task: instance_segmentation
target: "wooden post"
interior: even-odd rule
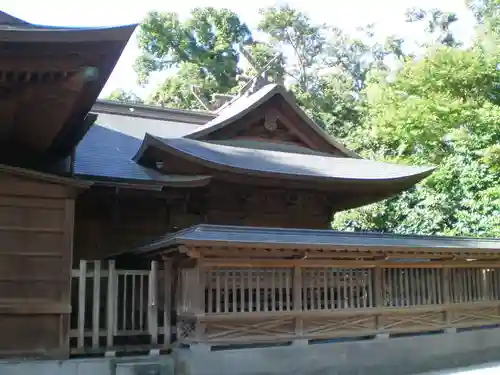
[[[86,285],[87,267],[87,263],[85,260],[81,260],[80,263],[79,286],[78,291],[79,289],[78,318],[78,333],[77,344],[78,348],[84,348],[85,326],[85,315],[86,293]]]
[[[170,260],[166,260],[163,262],[164,268],[163,266],[164,296],[164,307],[163,305],[164,312],[163,316],[164,326],[163,328],[164,332],[164,346],[166,347],[170,345],[171,341],[171,323],[172,295],[171,291],[172,287],[172,264]]]
[[[116,279],[115,268],[115,260],[110,260],[108,264],[108,273],[107,296],[107,316],[106,320],[107,338],[107,347],[109,348],[113,346],[113,342],[116,316],[115,315],[116,293],[115,283]]]
[[[302,301],[302,295],[303,291],[302,289],[303,285],[302,278],[302,269],[297,266],[293,268],[293,310],[298,313],[302,312],[303,308]],[[300,339],[303,335],[303,319],[297,315],[295,318],[295,333],[296,339],[293,344],[296,345],[303,345],[308,342]]]
[[[194,272],[194,283],[193,287],[196,288],[194,293],[195,299],[193,302],[193,309],[196,314],[205,315],[205,307],[206,303],[205,296],[207,270],[205,266],[202,258],[198,258],[196,266]],[[204,323],[200,323],[199,321],[196,321],[196,326],[195,330],[196,340],[203,340],[204,338],[206,328]],[[220,290],[216,292],[220,293]]]
[[[374,306],[378,308],[382,308],[384,306],[383,289],[382,271],[381,267],[375,267],[374,270],[373,274],[374,274],[373,278],[374,294]]]
[[[448,306],[452,302],[451,299],[450,275],[450,268],[443,268],[442,271],[442,283],[441,281],[443,304]],[[449,326],[452,321],[452,311],[446,310],[444,314],[445,325],[447,326],[446,331],[451,332],[456,331]]]
[[[99,322],[100,314],[100,292],[101,270],[101,261],[99,260],[94,261],[93,286],[93,302],[92,309],[93,307],[92,328],[92,347],[96,350],[99,346],[99,338],[100,320]]]
[[[158,315],[157,296],[158,276],[157,278],[158,266],[157,261],[151,261],[151,268],[149,276],[148,299],[148,329],[151,336],[151,343],[156,345],[158,334]]]
[[[383,275],[383,271],[381,267],[375,267],[373,270],[373,284],[374,304],[375,308],[380,309],[384,307],[384,290]],[[383,315],[377,315],[375,318],[376,328],[377,330],[381,329],[385,324]],[[377,339],[387,339],[389,336],[386,334],[381,333],[376,335]]]

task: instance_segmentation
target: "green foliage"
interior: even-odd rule
[[[139,96],[134,93],[130,91],[126,91],[122,89],[115,89],[104,99],[108,100],[117,101],[126,103],[141,104],[143,103],[143,100]]]
[[[302,91],[307,91],[310,87],[313,71],[317,66],[322,55],[325,45],[325,35],[326,27],[323,25],[317,25],[313,24],[307,15],[286,5],[276,7],[271,7],[260,11],[262,18],[258,26],[259,30],[268,34],[273,44],[280,50],[291,50],[294,56],[294,61],[286,71],[295,81]]]
[[[237,77],[240,72],[238,65],[239,58],[238,47],[251,42],[251,34],[247,26],[241,22],[235,13],[227,9],[217,9],[209,7],[193,9],[190,18],[182,22],[176,13],[165,13],[151,12],[141,26],[139,32],[139,46],[142,52],[141,56],[137,59],[135,67],[140,82],[145,83],[152,73],[164,71],[170,68],[174,72],[158,87],[149,100],[158,103],[183,108],[198,108],[202,105],[196,99],[193,91],[197,92],[203,101],[211,101],[211,95],[217,92],[225,93],[231,90],[237,83]]]
[[[388,82],[381,76],[373,77],[366,90],[367,104],[366,122],[350,135],[351,143],[362,153],[376,155],[380,158],[414,164],[434,164],[438,166],[437,171],[417,187],[397,197],[366,207],[337,215],[333,224],[336,229],[373,230],[390,232],[457,235],[500,236],[500,165],[499,160],[500,128],[499,119],[500,114],[498,85],[500,73],[497,67],[498,55],[486,55],[481,48],[462,50],[444,47],[429,52],[425,57],[417,61],[408,62],[393,82]]]

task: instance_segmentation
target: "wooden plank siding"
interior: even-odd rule
[[[1,171],[0,176],[0,330],[2,334],[0,338],[0,356],[4,357],[17,356],[63,358],[68,357],[68,346],[69,316],[71,309],[70,284],[73,236],[74,200],[75,188],[61,183],[48,181],[34,177]]]
[[[93,187],[78,197],[76,202],[74,267],[78,267],[80,260],[90,260],[103,259],[112,254],[139,246],[170,233],[201,223],[270,227],[306,228],[327,229],[331,218],[331,211],[328,206],[328,197],[323,193],[307,191],[297,191],[287,192],[280,189],[259,188],[226,183],[215,183],[207,188],[187,189],[167,189],[161,192],[147,192],[130,189],[110,189]]]

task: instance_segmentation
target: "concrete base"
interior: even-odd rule
[[[202,350],[176,349],[172,355],[111,358],[104,357],[100,358],[75,359],[64,361],[38,361],[32,360],[0,361],[0,375],[188,375],[406,375],[444,369],[455,368],[500,360],[500,328],[461,332],[399,338],[380,337],[372,340],[314,344],[303,342],[298,345],[275,347],[215,351]]]
[[[174,370],[173,361],[171,356],[158,356],[148,357],[142,356],[140,357],[106,358],[96,358],[74,359],[63,361],[42,360],[36,361],[32,360],[20,361],[0,361],[0,375],[88,375],[174,375]]]
[[[347,375],[399,375],[414,374],[428,371],[459,367],[500,360],[500,328],[473,331],[398,338],[318,344],[303,346],[293,346],[215,351],[202,353],[184,349],[177,350],[174,354],[176,375]]]

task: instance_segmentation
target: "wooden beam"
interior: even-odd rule
[[[391,268],[500,268],[500,262],[481,262],[473,261],[469,262],[453,261],[429,262],[399,262],[377,261],[349,260],[312,260],[306,259],[302,260],[272,259],[214,259],[207,258],[204,264],[208,267],[262,268],[291,268],[295,267],[326,268],[332,267],[341,268],[372,268],[376,267]]]

